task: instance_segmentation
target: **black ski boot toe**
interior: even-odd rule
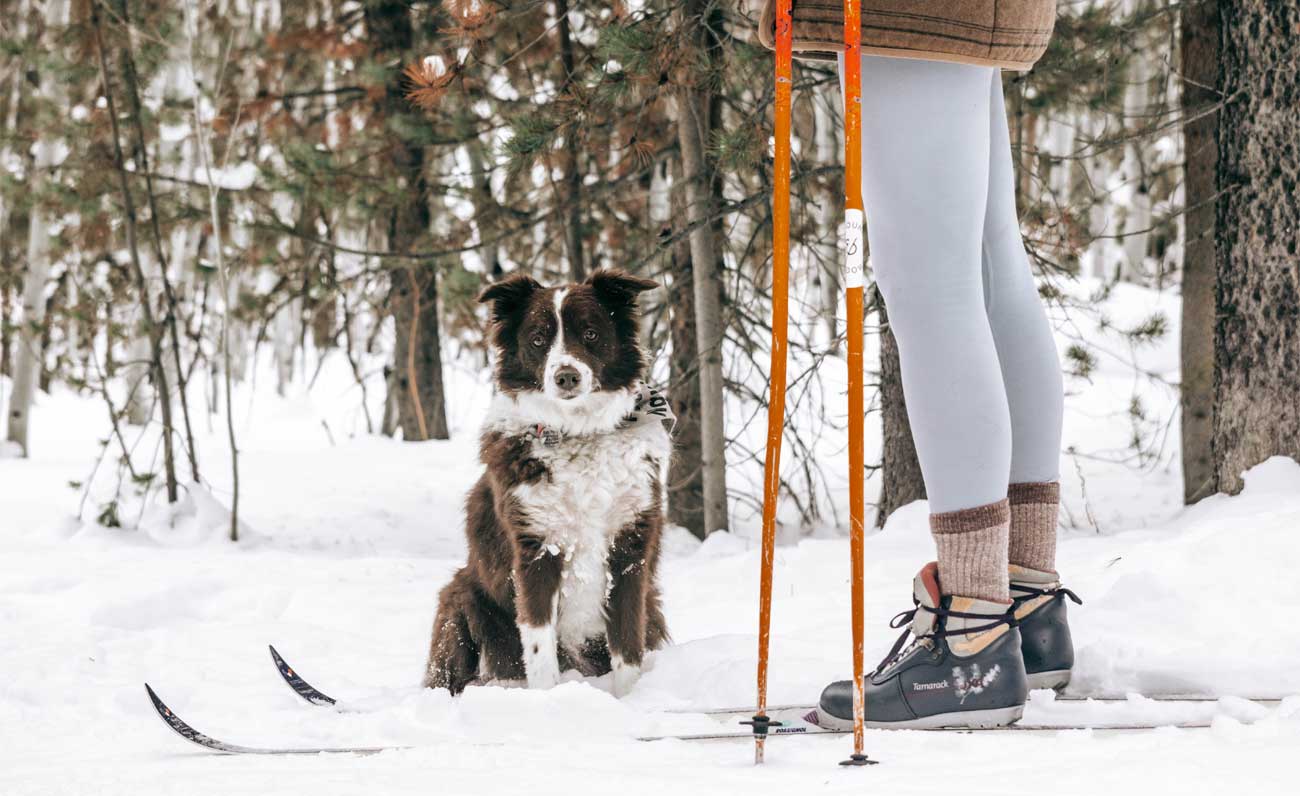
[[[866,683],[865,696],[868,705],[867,726],[891,725],[915,719],[915,714],[907,709],[907,703],[903,696],[898,679],[891,679],[883,684],[876,684],[869,677]],[[853,695],[852,680],[831,682],[823,691],[818,704],[817,721],[818,725],[839,729],[851,729],[853,725]]]

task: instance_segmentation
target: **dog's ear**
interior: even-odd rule
[[[542,288],[541,284],[528,275],[516,273],[484,289],[477,299],[481,303],[492,303],[493,317],[498,320],[507,317],[524,305],[533,294]]]
[[[657,282],[638,277],[618,269],[601,269],[594,272],[587,278],[586,282],[603,302],[612,305],[634,305],[639,293],[659,287]]]

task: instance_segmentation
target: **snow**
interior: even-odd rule
[[[179,507],[127,499],[119,510],[127,530],[96,526],[112,457],[101,465],[79,522],[80,491],[69,482],[87,483],[107,427],[101,403],[63,391],[39,397],[33,418],[33,459],[0,458],[0,794],[140,794],[571,793],[575,787],[616,788],[621,793],[731,793],[749,789],[892,794],[1047,792],[1052,794],[1294,792],[1300,727],[1300,580],[1300,464],[1276,457],[1250,470],[1243,493],[1181,508],[1173,387],[1134,376],[1134,368],[1173,381],[1177,372],[1176,328],[1155,345],[1131,348],[1113,330],[1133,327],[1155,310],[1177,319],[1176,298],[1124,285],[1094,304],[1108,320],[1062,324],[1062,346],[1083,338],[1099,351],[1091,382],[1070,379],[1063,489],[1069,511],[1060,544],[1060,569],[1086,605],[1070,609],[1078,650],[1075,693],[1154,691],[1290,698],[1266,709],[1233,698],[1191,708],[1141,700],[1109,706],[1054,703],[1050,693],[1035,693],[1025,719],[1213,721],[1212,728],[1121,735],[1085,732],[1038,735],[869,732],[866,751],[884,764],[864,771],[837,767],[852,747],[848,737],[774,739],[763,768],[754,768],[748,742],[637,742],[636,735],[717,730],[710,718],[668,711],[752,703],[757,621],[757,517],[737,509],[737,530],[700,543],[680,529],[669,530],[661,573],[673,645],[650,656],[642,679],[623,700],[612,697],[610,677],[587,681],[570,674],[553,690],[477,687],[458,698],[418,688],[438,589],[464,558],[460,501],[476,475],[476,431],[490,397],[482,373],[449,364],[451,441],[410,444],[364,435],[356,390],[341,359],[328,359],[311,391],[299,386],[280,399],[269,386],[237,393],[244,541],[226,542],[230,496],[221,417],[196,420],[206,486],[189,488]],[[803,539],[787,528],[776,557],[770,702],[810,703],[826,682],[848,675],[850,648],[845,496],[834,486],[835,518]],[[866,542],[866,658],[873,665],[895,640],[887,619],[909,606],[910,576],[932,556],[924,502],[905,507]],[[144,681],[196,728],[233,743],[273,745],[407,745],[373,757],[235,758],[210,755],[181,741],[159,722],[143,692]],[[307,680],[346,702],[342,712],[308,706],[280,682],[265,650],[273,642]],[[1139,462],[1127,454],[1134,391],[1166,443]],[[840,468],[843,442],[826,431],[827,468]],[[732,489],[756,483],[755,462],[741,462]],[[828,405],[837,403],[835,362],[827,362]],[[1084,282],[1069,289],[1081,301],[1097,287]],[[273,379],[267,356],[258,378]]]

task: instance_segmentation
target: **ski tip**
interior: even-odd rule
[[[274,663],[282,679],[304,700],[315,705],[336,705],[337,703],[335,699],[320,691],[300,677],[280,654],[273,645],[268,644],[268,648]]]
[[[170,709],[161,699],[147,681],[144,685],[147,694],[156,711],[164,720],[170,724],[173,719],[176,718]]]
[[[146,681],[145,688],[158,716],[174,731],[192,741],[197,733],[176,715],[161,699]]]
[[[146,692],[156,709],[161,710],[167,709],[165,705],[152,688],[146,681],[144,685]]]

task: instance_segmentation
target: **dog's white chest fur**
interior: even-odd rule
[[[654,498],[652,485],[668,452],[668,435],[658,423],[606,433],[562,438],[557,445],[535,444],[534,455],[549,467],[550,479],[517,487],[513,493],[528,516],[530,528],[543,537],[550,553],[564,557],[558,601],[557,633],[559,644],[576,651],[587,639],[605,634],[605,609],[612,580],[607,567],[608,554],[619,530],[634,521],[638,514],[652,506]]]

